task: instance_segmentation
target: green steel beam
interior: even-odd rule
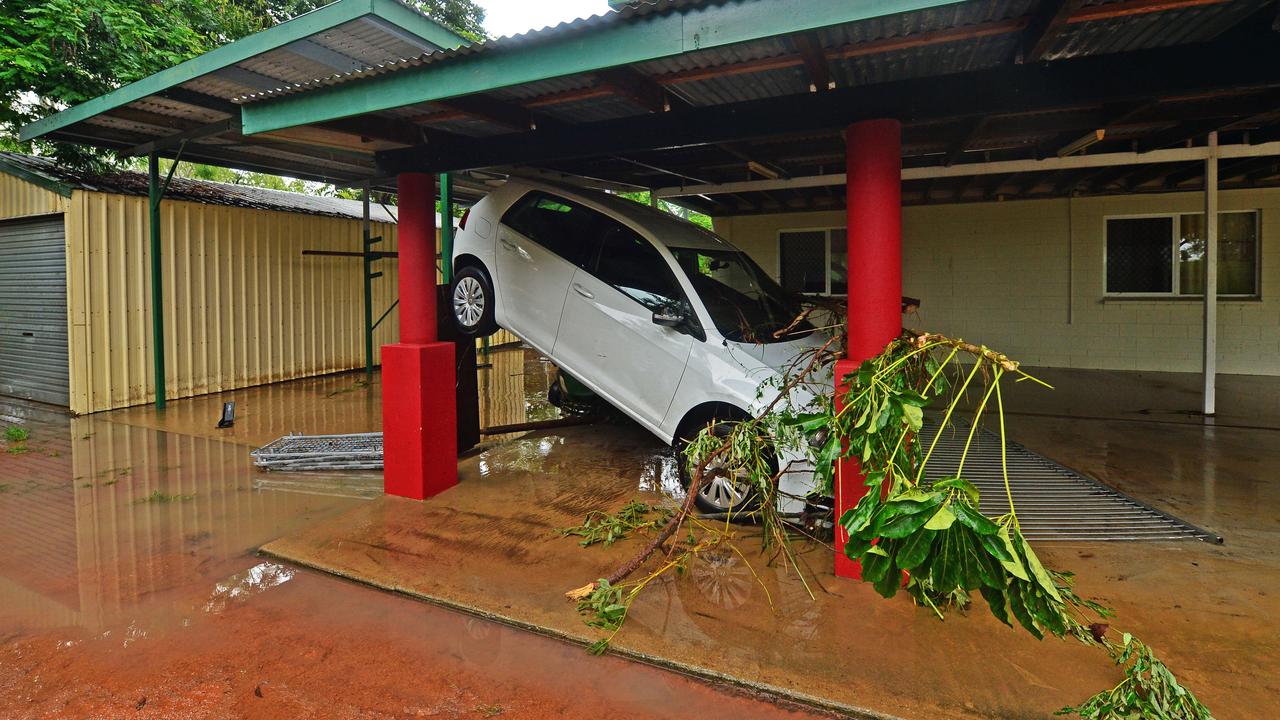
[[[159,177],[159,156],[153,152],[148,157],[150,254],[151,268],[151,293],[153,328],[153,355],[155,386],[155,405],[157,409],[164,410],[166,403],[166,386],[167,382],[164,351],[164,322],[162,281],[160,204],[168,179],[162,187]],[[178,161],[174,160],[174,169]],[[169,177],[172,178],[172,168]]]
[[[362,266],[364,303],[363,307],[364,317],[364,345],[366,361],[366,376],[371,382],[374,368],[374,325],[372,317],[372,266],[371,255],[373,243],[370,221],[370,184],[365,182],[362,189]]]
[[[220,47],[108,93],[22,127],[19,134],[21,141],[28,141],[146,97],[160,93],[194,79],[366,16],[378,18],[428,43],[444,48],[457,48],[469,42],[439,24],[394,0],[337,0],[329,4],[257,33]]]
[[[609,24],[586,32],[549,32],[545,41],[500,52],[484,52],[439,60],[417,67],[241,106],[243,133],[250,135],[482,92],[558,77],[662,58],[698,50],[810,30],[956,3],[962,0],[735,0]]]
[[[454,229],[452,223],[452,198],[453,192],[451,176],[447,173],[440,173],[439,178],[440,189],[441,225],[440,229],[441,243],[441,260],[443,280],[447,286],[452,282],[452,265],[451,261],[454,238]]]

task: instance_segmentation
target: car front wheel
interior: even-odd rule
[[[485,269],[475,266],[466,266],[457,271],[452,283],[451,300],[453,315],[457,329],[463,336],[480,337],[491,335],[497,328],[494,316],[492,283]]]
[[[758,493],[746,470],[730,470],[720,460],[712,460],[704,466],[702,483],[695,498],[695,505],[702,513],[737,515],[749,513],[755,510],[759,505]],[[686,443],[681,442],[678,448],[678,458],[681,478],[685,487],[689,488],[693,482],[683,451]],[[732,423],[719,421],[711,430],[716,437],[726,437],[731,433]]]

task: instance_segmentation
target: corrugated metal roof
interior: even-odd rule
[[[510,51],[544,42],[562,40],[567,36],[594,31],[610,25],[632,21],[648,16],[673,12],[689,7],[724,4],[732,0],[653,0],[639,2],[632,6],[558,24],[455,48],[426,52],[415,57],[385,62],[370,68],[335,74],[275,89],[246,93],[234,101],[245,103],[311,90],[458,58],[486,53]]]
[[[363,217],[362,202],[340,198],[308,195],[256,187],[174,177],[165,194],[166,199],[325,216],[359,219]],[[5,164],[13,165],[26,172],[43,177],[51,182],[91,191],[140,196],[148,195],[149,185],[146,173],[127,171],[101,175],[89,175],[68,170],[49,158],[0,151],[0,172],[6,172]],[[377,203],[371,203],[370,220],[381,222],[396,222],[394,205],[389,212]]]

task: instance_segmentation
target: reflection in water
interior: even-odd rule
[[[236,427],[229,431],[214,430],[221,395],[177,401],[162,413],[145,406],[75,418],[22,404],[0,405],[0,427],[18,423],[30,431],[25,452],[0,453],[0,619],[0,630],[80,626],[93,632],[138,637],[157,624],[178,622],[203,605],[208,612],[288,580],[292,571],[271,563],[255,564],[251,554],[261,545],[381,495],[381,473],[259,473],[247,453],[263,437],[292,432],[349,432],[376,429],[380,422],[380,385],[365,386],[362,374],[347,374],[234,392],[239,414]],[[546,389],[554,368],[535,353],[519,349],[490,353],[491,367],[480,370],[482,423],[509,424],[552,416],[559,411],[546,405]],[[536,466],[562,438],[547,437],[500,445],[497,465]]]

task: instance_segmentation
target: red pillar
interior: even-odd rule
[[[437,340],[436,311],[435,218],[435,176],[419,173],[405,173],[398,177],[398,262],[400,342],[382,348],[383,427],[384,437],[384,493],[422,500],[457,484],[456,407],[454,346]]]
[[[901,125],[897,120],[881,119],[858,122],[846,130],[847,174],[848,311],[848,343],[846,358],[836,362],[836,380],[855,372],[862,361],[877,355],[901,332],[902,260],[901,241]],[[838,462],[835,475],[835,513],[837,519],[856,505],[867,490],[856,460]],[[838,577],[860,578],[860,567],[842,553],[848,534],[837,525],[835,570]]]

